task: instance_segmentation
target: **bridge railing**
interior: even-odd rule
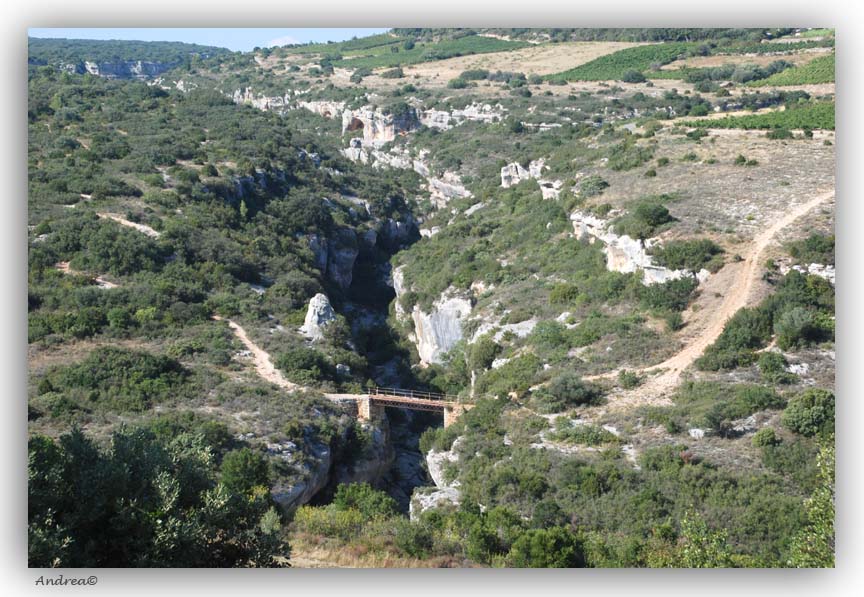
[[[394,396],[410,398],[415,398],[429,400],[452,401],[458,401],[458,396],[419,390],[412,390],[396,388],[390,388],[374,386],[368,388],[367,391],[370,396]]]

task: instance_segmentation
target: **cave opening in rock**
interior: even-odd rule
[[[355,117],[350,121],[347,127],[347,131],[351,132],[364,129],[364,125],[363,121]]]

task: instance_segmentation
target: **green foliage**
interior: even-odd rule
[[[690,239],[686,240],[670,241],[651,249],[650,253],[654,258],[655,262],[662,266],[672,269],[683,269],[695,273],[712,263],[711,270],[716,272],[718,268],[712,262],[719,255],[723,254],[723,249],[709,239]]]
[[[781,86],[815,84],[833,83],[835,79],[835,56],[833,52],[828,55],[815,58],[805,64],[794,67],[750,83],[753,86]]]
[[[233,450],[225,454],[221,464],[220,477],[222,483],[228,491],[235,493],[251,493],[258,487],[269,488],[269,464],[263,455],[248,448],[243,448],[238,450]]]
[[[601,195],[605,189],[609,187],[609,183],[598,175],[591,175],[584,178],[579,184],[579,194],[583,197],[588,198]]]
[[[678,313],[687,307],[694,292],[698,286],[698,281],[692,277],[682,277],[661,283],[644,286],[638,291],[641,302],[649,308],[669,313]]]
[[[382,491],[373,489],[368,483],[354,483],[350,484],[339,484],[332,500],[332,508],[338,511],[354,510],[360,513],[364,520],[369,520],[377,516],[384,517],[394,516],[397,512],[397,505],[394,499]]]
[[[754,447],[759,447],[774,446],[780,443],[780,439],[777,438],[775,430],[770,427],[765,427],[755,432],[751,441]]]
[[[508,555],[508,564],[513,567],[520,568],[579,568],[586,567],[583,541],[581,537],[573,532],[568,528],[559,526],[546,529],[532,529],[524,532],[513,544]]]
[[[448,81],[447,87],[453,89],[463,89],[469,86],[466,80],[459,78],[455,78]]]
[[[595,404],[602,398],[602,393],[596,386],[584,382],[576,373],[566,372],[555,377],[544,387],[533,392],[532,397],[532,402],[540,413],[550,413],[561,412],[571,407]]]
[[[661,226],[675,221],[667,208],[662,204],[671,198],[665,195],[642,198],[629,208],[628,213],[615,221],[614,226],[615,232],[620,235],[627,235],[633,238],[644,240],[654,235]]]
[[[702,370],[732,369],[750,364],[757,359],[754,351],[766,345],[774,332],[778,332],[778,343],[781,347],[803,345],[833,338],[833,329],[829,315],[833,313],[833,289],[829,283],[815,276],[806,276],[792,270],[777,284],[777,291],[758,307],[742,309],[729,320],[720,336],[695,363]]]
[[[524,42],[508,41],[474,35],[468,35],[455,39],[444,39],[431,43],[418,43],[409,49],[403,46],[403,50],[397,53],[388,52],[384,53],[374,52],[369,52],[364,55],[334,61],[333,66],[343,68],[357,68],[364,67],[373,69],[383,67],[405,66],[422,62],[441,60],[458,56],[516,50],[529,45]],[[399,42],[390,38],[394,43]]]
[[[739,116],[727,116],[721,119],[683,122],[684,126],[693,127],[720,128],[763,129],[820,129],[835,130],[835,106],[833,102],[818,101],[820,102],[804,102],[788,106],[786,110],[758,114]]]
[[[565,417],[559,417],[556,421],[556,430],[550,435],[551,439],[565,443],[595,446],[618,443],[618,437],[609,431],[599,426],[584,424],[573,425],[570,420]]]
[[[673,566],[681,568],[716,568],[731,567],[733,563],[728,543],[728,534],[723,530],[715,531],[710,529],[704,519],[696,513],[691,513],[682,519],[679,544],[675,553]]]
[[[233,494],[215,478],[212,455],[199,436],[182,434],[166,441],[143,431],[121,431],[112,435],[109,447],[102,448],[77,429],[55,441],[40,435],[30,438],[28,452],[29,496],[28,503],[29,565],[35,567],[194,567],[279,566],[275,557],[289,553],[280,533],[280,522],[266,491],[245,495]]]
[[[799,263],[807,264],[814,263],[835,265],[835,235],[822,235],[814,233],[805,239],[788,243],[786,246],[788,253]]]
[[[652,159],[655,151],[655,145],[640,145],[631,140],[625,140],[613,146],[612,146],[608,153],[608,160],[607,164],[609,168],[615,171],[626,171],[638,167]]]
[[[284,372],[288,379],[297,383],[314,383],[335,378],[335,368],[321,352],[312,348],[302,347],[290,349],[276,357],[275,365]]]
[[[835,409],[835,398],[834,394],[826,390],[810,388],[790,400],[782,416],[782,422],[785,427],[804,436],[810,437],[818,435],[826,437],[834,433]]]
[[[383,72],[379,75],[383,78],[388,79],[393,79],[404,78],[405,76],[403,69],[401,67],[397,67]]]
[[[93,351],[80,363],[55,369],[47,375],[52,400],[62,397],[78,405],[80,409],[98,408],[116,412],[143,411],[160,402],[178,398],[193,389],[189,379],[190,373],[175,360],[165,356],[158,356],[143,352],[111,347],[102,347]],[[42,396],[43,401],[50,397]]]
[[[685,43],[664,43],[662,44],[640,46],[624,49],[598,58],[570,70],[546,76],[549,81],[561,80],[566,81],[589,81],[622,80],[627,73],[633,71],[641,73],[646,71],[655,66],[661,66],[675,60],[691,46]]]
[[[793,540],[788,565],[798,568],[833,568],[835,560],[835,477],[836,457],[833,436],[830,436],[821,447],[818,459],[819,485],[813,494],[805,503],[807,526],[798,533]]]
[[[786,371],[788,363],[784,356],[780,353],[768,351],[761,354],[758,360],[758,365],[759,371],[762,377],[766,382],[774,384],[785,384],[792,383],[797,380],[797,376]]]
[[[638,70],[633,69],[629,69],[622,74],[621,81],[628,83],[641,83],[646,81],[645,76]]]

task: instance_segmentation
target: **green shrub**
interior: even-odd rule
[[[616,220],[614,227],[616,233],[620,235],[627,235],[633,238],[644,240],[653,236],[659,227],[674,221],[669,211],[663,204],[663,200],[668,200],[668,196],[660,196],[656,197],[647,197],[640,200],[630,208],[629,213]]]
[[[587,198],[597,196],[603,193],[604,190],[609,187],[609,183],[598,175],[591,175],[582,180],[579,185],[579,191],[580,195]]]
[[[780,439],[777,438],[775,430],[770,427],[766,427],[757,431],[753,436],[751,441],[754,447],[759,447],[774,446],[780,444]]]
[[[566,372],[552,379],[548,385],[534,392],[532,396],[532,402],[536,404],[537,410],[542,413],[551,413],[560,412],[573,407],[598,403],[602,396],[598,387],[584,382],[576,373]]]
[[[547,529],[533,529],[525,531],[513,544],[507,557],[509,566],[519,568],[578,568],[586,566],[583,540],[569,529],[564,527],[554,527]]]
[[[383,72],[379,75],[383,78],[388,79],[404,78],[404,70],[400,67],[390,69]]]
[[[221,476],[221,481],[229,491],[236,493],[249,493],[257,486],[269,487],[269,464],[263,455],[248,448],[229,451],[224,457],[220,468]]]
[[[808,437],[819,435],[826,437],[834,432],[835,408],[835,398],[834,394],[826,390],[810,388],[790,400],[782,416],[782,422],[784,426],[795,432]]]
[[[447,87],[453,89],[463,89],[468,87],[468,82],[461,78],[455,78],[448,81]]]
[[[760,355],[758,362],[758,367],[761,375],[764,380],[770,383],[777,384],[786,384],[794,382],[798,377],[786,371],[788,363],[782,354],[774,352],[765,352]]]
[[[707,266],[717,256],[723,254],[723,249],[709,239],[690,239],[686,240],[670,241],[660,246],[650,249],[650,254],[658,264],[671,269],[682,269],[690,271],[695,275],[698,271]]]
[[[646,81],[646,77],[638,70],[633,69],[629,69],[624,72],[621,78],[622,81],[628,83],[641,83]]]
[[[376,517],[388,517],[394,515],[399,511],[395,500],[384,492],[374,489],[367,483],[353,483],[351,484],[340,484],[333,498],[331,506],[336,510],[356,510],[361,514],[364,520],[370,520]]]
[[[644,380],[641,376],[634,372],[625,370],[621,370],[618,375],[618,384],[624,389],[632,389],[639,386]]]

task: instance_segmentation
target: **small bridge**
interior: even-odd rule
[[[336,401],[354,401],[357,405],[358,419],[368,421],[381,420],[385,415],[385,407],[397,407],[423,411],[442,412],[444,417],[444,427],[450,426],[460,415],[475,405],[458,401],[456,396],[438,393],[394,388],[384,388],[375,386],[368,389],[366,394],[326,394],[327,398]]]

